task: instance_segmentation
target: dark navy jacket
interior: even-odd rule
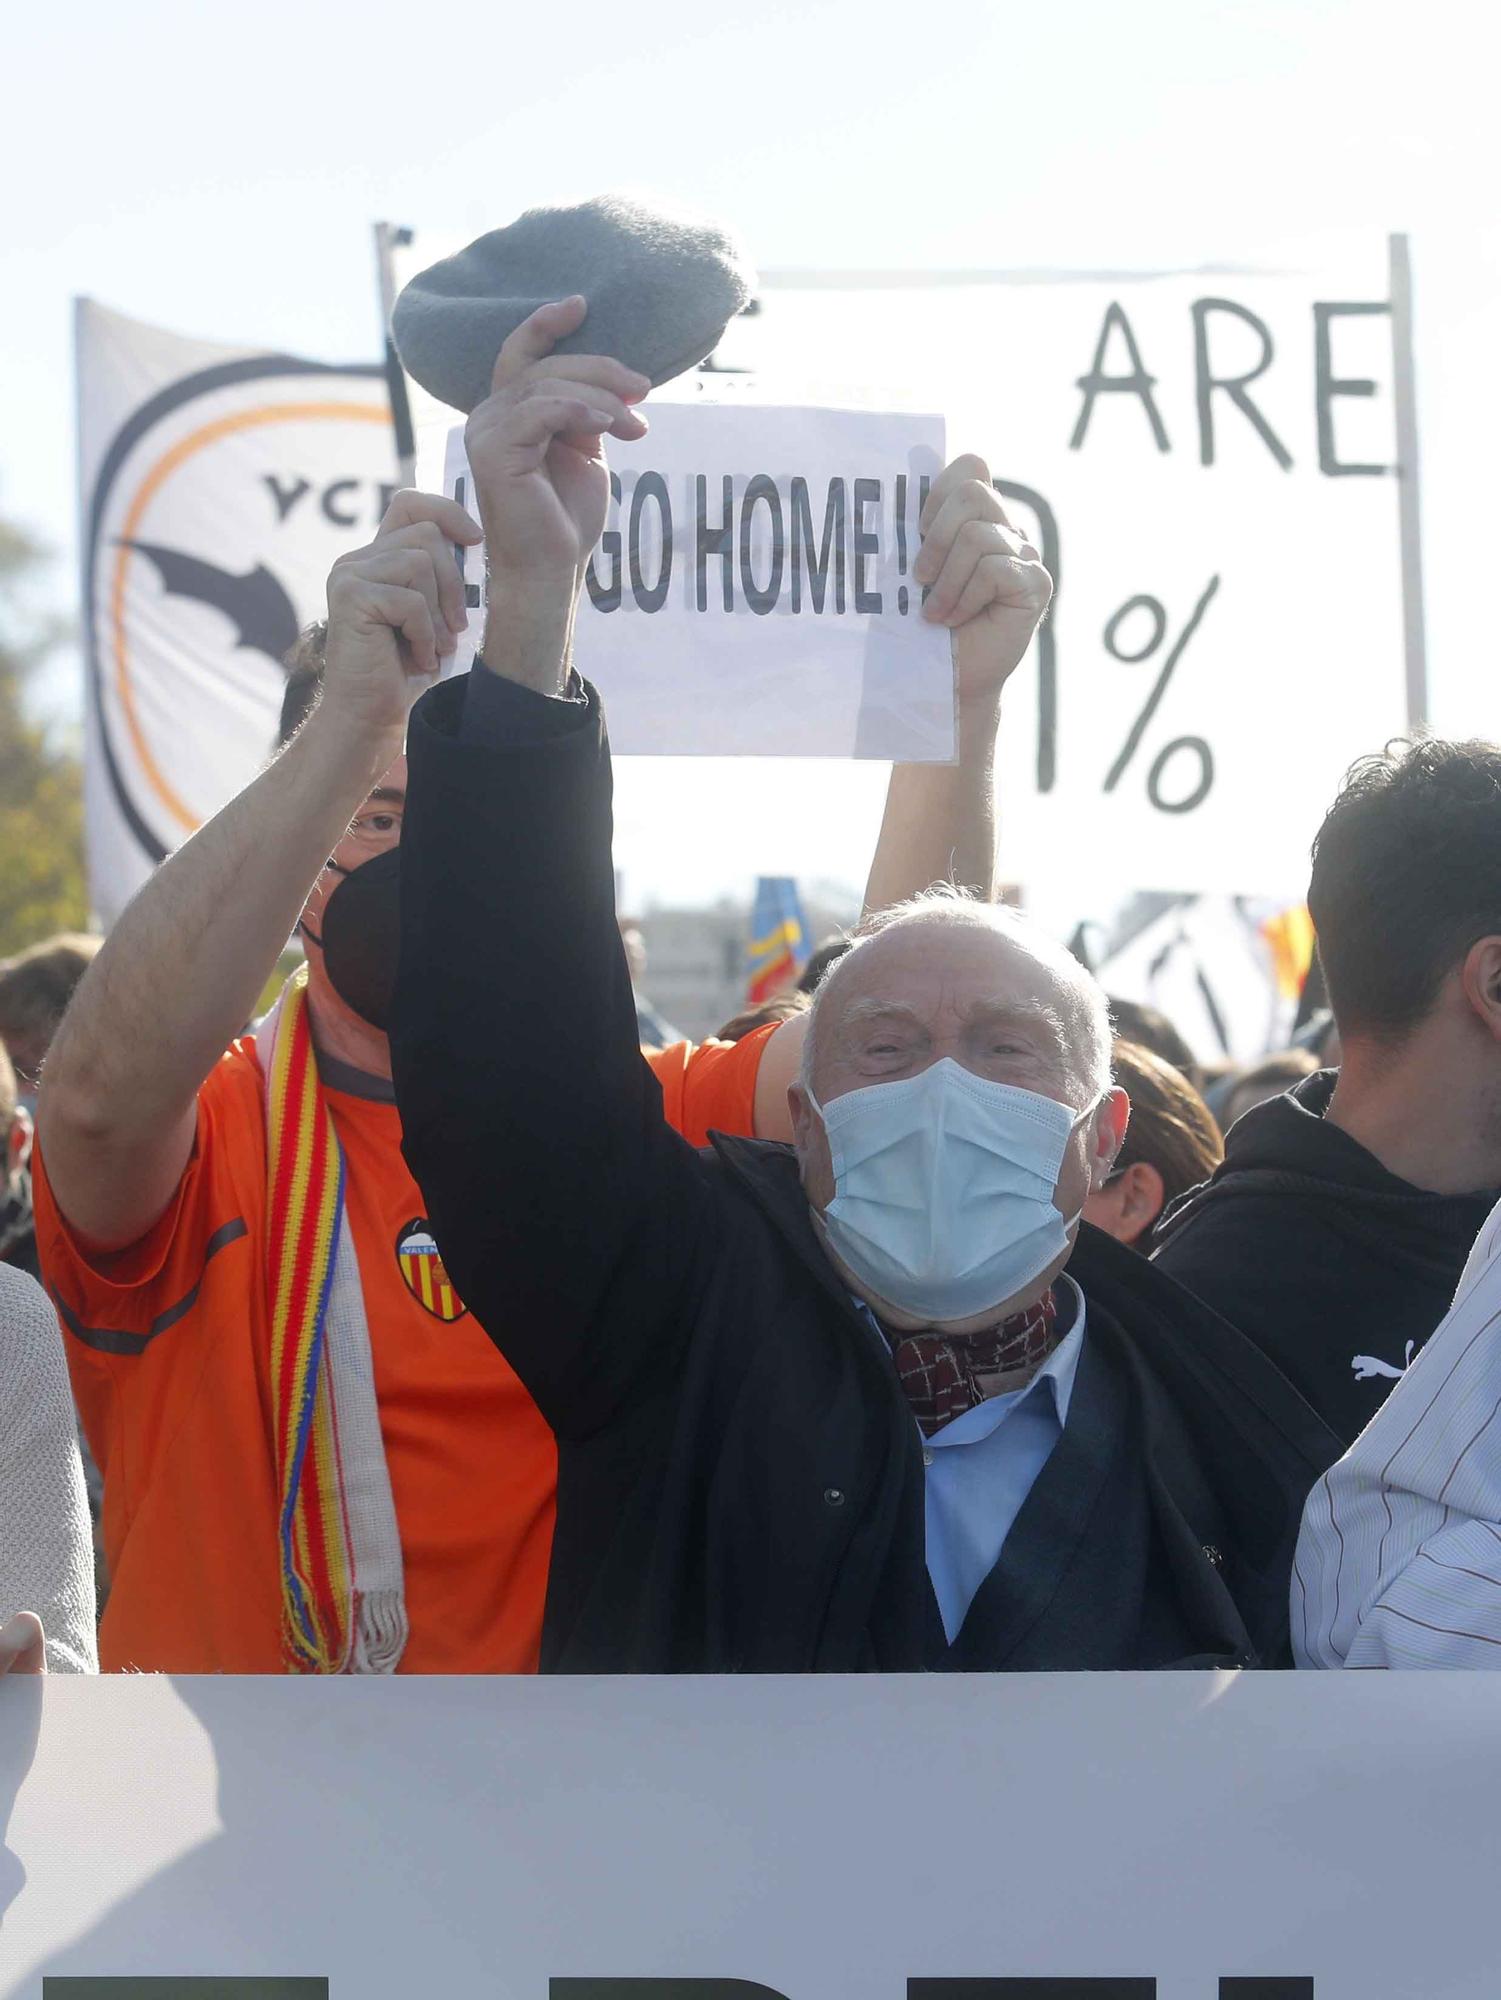
[[[1239,1118],[1228,1136],[1225,1160],[1210,1180],[1183,1196],[1157,1228],[1155,1263],[1252,1339],[1292,1381],[1345,1446],[1359,1434],[1446,1313],[1478,1231],[1501,1193],[1496,1188],[1452,1196],[1422,1191],[1389,1172],[1367,1149],[1325,1117],[1338,1072],[1322,1071]]]
[[[925,1567],[921,1443],[886,1353],[818,1245],[790,1149],[728,1137],[696,1152],[665,1123],[659,1089],[639,1054],[634,1004],[614,914],[609,753],[597,702],[549,702],[478,671],[427,694],[412,716],[402,858],[402,960],[390,1039],[406,1149],[451,1276],[554,1426],[560,1453],[558,1517],[543,1644],[543,1667],[570,1672],[1132,1668],[1284,1661],[1289,1567],[1304,1495],[1338,1445],[1281,1374],[1251,1344],[1144,1260],[1086,1229],[1069,1267],[1088,1300],[1085,1341],[1067,1425],[952,1648],[946,1645]]]

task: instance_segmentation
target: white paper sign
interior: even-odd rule
[[[955,754],[951,636],[920,617],[922,593],[910,574],[920,546],[917,524],[930,482],[943,467],[942,419],[827,408],[739,407],[668,400],[648,405],[651,434],[637,444],[608,443],[612,498],[606,527],[588,569],[575,637],[576,663],[605,699],[612,747],[622,753],[838,757],[946,762]],[[449,671],[467,669],[478,637],[483,556],[477,549],[464,558],[472,631]],[[443,490],[474,507],[461,427],[447,437]]]
[[[196,1975],[326,1978],[331,2000],[1495,2000],[1495,1802],[1501,1790],[1501,1674],[1117,1674],[313,1681],[135,1676],[0,1683],[0,1997],[45,2000],[44,1977]]]

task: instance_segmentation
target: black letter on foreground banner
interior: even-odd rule
[[[1197,400],[1201,463],[1207,466],[1214,464],[1214,434],[1211,396],[1215,388],[1225,391],[1239,410],[1250,420],[1283,471],[1292,468],[1292,458],[1259,409],[1246,393],[1246,386],[1264,374],[1275,356],[1271,331],[1257,315],[1233,301],[1211,297],[1195,300],[1192,307],[1195,335]],[[1257,331],[1261,341],[1261,358],[1252,369],[1238,377],[1219,378],[1212,374],[1209,352],[1208,317],[1211,312],[1225,312],[1238,317]]]
[[[1335,317],[1389,314],[1390,308],[1386,303],[1314,303],[1316,335],[1316,405],[1320,471],[1327,476],[1381,476],[1390,469],[1383,464],[1342,462],[1336,457],[1332,404],[1335,396],[1369,397],[1376,393],[1377,383],[1365,378],[1335,378],[1332,373],[1331,322]]]
[[[642,472],[635,484],[629,518],[628,538],[629,570],[633,595],[638,608],[647,613],[661,610],[669,588],[673,563],[673,533],[670,501],[665,481],[660,473]],[[660,531],[660,560],[657,581],[649,588],[644,585],[640,559],[640,530],[643,507],[647,499],[654,500],[658,511]]]
[[[751,2000],[751,1996],[762,1996],[764,2000],[787,2000],[774,1989],[749,1981],[724,1978],[697,1979],[687,1978],[552,1978],[549,1983],[550,2000]]]
[[[1149,1977],[1012,1977],[1004,1978],[952,1978],[908,1979],[907,2000],[1155,2000],[1156,1980]]]
[[[1237,1977],[1222,1977],[1219,1982],[1219,2000],[1314,2000],[1315,1985],[1313,1977],[1241,1976]]]
[[[765,615],[774,609],[781,589],[785,560],[785,539],[784,520],[780,497],[773,478],[757,474],[749,481],[742,501],[739,546],[742,595],[754,614]],[[771,566],[768,580],[764,588],[757,585],[752,562],[752,548],[754,513],[757,503],[764,503],[768,509],[771,545]]]
[[[802,579],[806,568],[809,598],[814,612],[823,613],[831,552],[834,565],[834,599],[837,613],[845,611],[845,546],[846,494],[844,481],[835,477],[829,481],[821,547],[814,557],[814,533],[807,483],[802,477],[794,477],[790,484],[791,536],[791,602],[794,613],[802,609]]]
[[[723,607],[727,613],[733,609],[733,482],[729,474],[723,477],[723,517],[719,528],[710,528],[707,522],[706,476],[698,475],[696,481],[696,603],[698,611],[706,610],[707,599],[706,568],[710,555],[717,555],[722,559]]]
[[[1108,306],[1090,370],[1085,376],[1077,379],[1077,385],[1084,393],[1085,400],[1069,444],[1070,450],[1078,450],[1084,441],[1096,397],[1101,393],[1131,393],[1139,397],[1150,424],[1159,452],[1170,452],[1169,440],[1152,394],[1157,379],[1146,372],[1128,317],[1117,301]],[[1109,376],[1104,373],[1106,352],[1112,327],[1120,327],[1131,364],[1131,373],[1123,376]]]
[[[864,518],[866,508],[880,505],[882,489],[880,480],[867,478],[854,480],[852,491],[852,544],[854,576],[854,609],[856,613],[880,613],[883,607],[881,592],[865,588],[867,559],[879,556],[880,543],[878,535],[865,529]]]
[[[605,612],[618,610],[621,600],[621,537],[618,529],[608,529],[601,535],[595,554],[591,556],[585,572],[585,584],[595,609]],[[601,552],[611,563],[611,581],[602,585],[595,574],[595,559]],[[618,474],[612,471],[609,480],[611,497],[617,508],[621,497],[621,482]]]

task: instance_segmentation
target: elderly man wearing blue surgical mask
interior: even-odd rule
[[[501,350],[492,396],[470,418],[467,446],[492,565],[490,611],[475,672],[428,693],[412,713],[402,880],[402,949],[390,1043],[407,1153],[450,1272],[553,1426],[559,1445],[558,1517],[543,1639],[543,1667],[563,1671],[1143,1668],[1284,1662],[1290,1559],[1304,1493],[1338,1446],[1270,1362],[1148,1263],[1079,1223],[1121,1145],[1129,1107],[1111,1083],[1106,999],[1085,972],[1021,917],[954,893],[900,907],[843,957],[818,991],[791,1105],[795,1146],[718,1135],[699,1153],[672,1131],[639,1051],[631,986],[613,910],[609,755],[597,696],[573,674],[569,649],[579,582],[609,497],[601,434],[640,437],[642,395],[608,358],[550,352],[584,315],[577,298],[537,312]],[[935,481],[921,520],[925,616],[951,631],[966,769],[979,732],[993,747],[1003,683],[1022,658],[1051,590],[1037,553],[1010,524],[983,461],[965,456]],[[410,667],[374,605],[361,668],[397,714]]]
[[[1109,1022],[1104,994],[1073,957],[1006,908],[939,894],[889,910],[833,969],[813,1001],[799,1082],[791,1091],[795,1143],[805,1187],[830,1257],[887,1328],[907,1333],[938,1325],[972,1352],[991,1350],[996,1375],[1029,1374],[1050,1345],[1031,1324],[1039,1313],[1058,1323],[1052,1284],[1067,1261],[1086,1199],[1108,1176],[1125,1134],[1129,1101],[1111,1083]]]

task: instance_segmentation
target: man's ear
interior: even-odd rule
[[[1097,1189],[1103,1185],[1125,1140],[1130,1118],[1130,1100],[1123,1088],[1113,1087],[1102,1100],[1095,1117],[1093,1142],[1090,1160],[1092,1188]]]
[[[18,1106],[13,1116],[7,1140],[4,1164],[6,1177],[15,1172],[29,1152],[33,1134],[33,1123],[29,1112],[23,1107]]]
[[[791,1142],[799,1152],[804,1151],[814,1126],[816,1117],[806,1088],[800,1079],[796,1078],[787,1087],[786,1096]]]
[[[1128,1233],[1126,1240],[1133,1241],[1150,1230],[1162,1212],[1166,1199],[1166,1186],[1160,1171],[1148,1161],[1137,1161],[1124,1171],[1117,1185],[1121,1190],[1121,1219]]]
[[[1501,935],[1491,935],[1478,940],[1471,947],[1461,967],[1461,988],[1472,1013],[1495,1041],[1501,1044]]]

